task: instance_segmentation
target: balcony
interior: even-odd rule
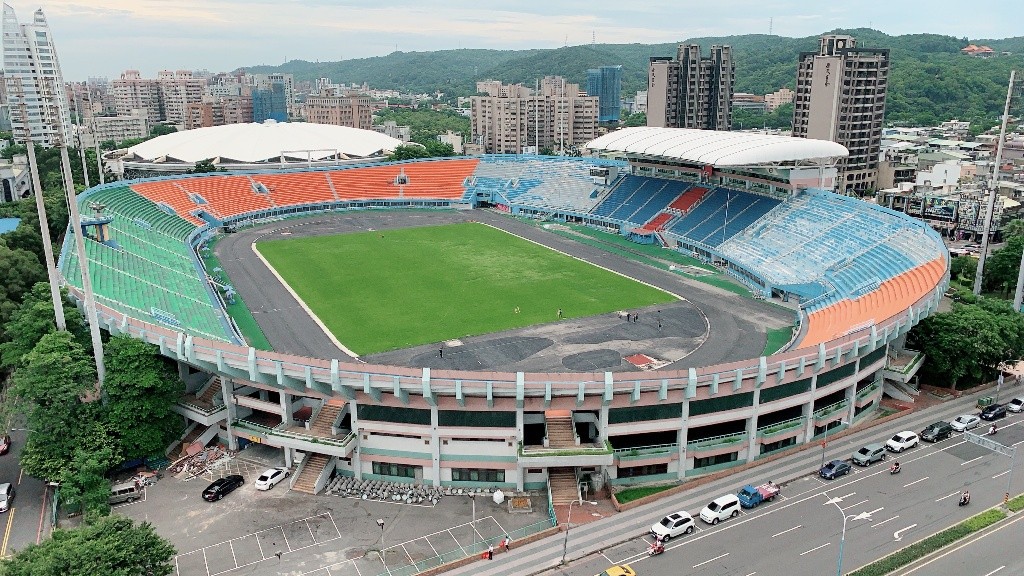
[[[813,414],[816,426],[821,426],[840,418],[848,409],[848,402],[844,400],[814,411]]]
[[[627,465],[639,461],[659,459],[660,460],[672,460],[678,453],[678,444],[674,443],[670,444],[656,445],[632,448],[622,448],[614,450],[614,459],[617,465]]]
[[[604,442],[591,444],[585,443],[578,446],[559,448],[554,448],[535,445],[519,445],[519,453],[520,461],[524,466],[535,467],[567,467],[590,466],[612,466],[614,461],[612,445],[606,439]]]
[[[245,437],[254,442],[280,447],[293,448],[301,451],[324,454],[346,458],[350,456],[355,446],[356,435],[350,432],[340,437],[328,438],[300,432],[296,428],[286,429],[282,425],[271,427],[244,420],[233,420],[232,425],[235,435]]]
[[[885,379],[902,383],[907,383],[915,376],[922,365],[925,358],[923,353],[911,350],[904,350],[898,352],[894,357],[890,356],[887,361],[882,375]]]
[[[687,451],[689,457],[702,457],[726,453],[734,451],[740,451],[746,447],[747,432],[740,432],[738,433],[723,435],[687,442]]]
[[[855,406],[858,408],[868,404],[875,399],[876,393],[881,387],[878,383],[872,383],[869,385],[864,387],[856,393],[855,402]]]
[[[788,437],[797,435],[805,428],[806,422],[804,417],[797,418],[757,428],[757,438],[759,442],[764,443],[774,442]]]

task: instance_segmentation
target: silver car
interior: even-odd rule
[[[950,422],[953,429],[957,432],[961,432],[978,427],[981,421],[980,416],[969,414],[965,414],[957,417]]]
[[[0,484],[0,512],[6,512],[10,507],[13,501],[15,494],[14,488],[11,483]]]

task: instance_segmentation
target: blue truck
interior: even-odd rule
[[[749,484],[742,487],[739,491],[737,495],[742,507],[747,508],[753,508],[764,502],[772,501],[780,492],[782,488],[770,481],[757,487]]]

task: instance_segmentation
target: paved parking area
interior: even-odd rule
[[[510,514],[505,506],[477,498],[475,525],[472,521],[472,503],[468,497],[448,496],[432,507],[330,496],[314,496],[288,491],[286,482],[265,493],[253,489],[253,481],[270,462],[246,458],[245,450],[235,460],[207,477],[184,481],[167,476],[145,490],[145,499],[115,507],[113,512],[141,521],[148,521],[177,548],[176,569],[177,576],[292,575],[329,576],[342,574],[361,576],[403,576],[437,563],[479,553],[489,540],[495,542],[530,525],[543,526],[547,519],[547,504],[543,496],[534,497],[532,514]],[[211,479],[232,473],[242,473],[246,484],[217,503],[202,501],[201,493]],[[383,534],[376,521],[380,518],[386,523]]]

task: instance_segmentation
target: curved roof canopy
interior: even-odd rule
[[[390,152],[404,142],[373,131],[331,125],[308,123],[279,123],[271,120],[263,123],[235,124],[196,129],[164,135],[130,147],[126,159],[134,157],[143,161],[192,163],[212,158],[218,163],[255,163],[279,160],[284,151],[285,159],[307,160],[307,152],[313,161],[336,157],[339,153],[342,158],[366,158]]]
[[[646,156],[654,156],[707,165],[724,166],[744,166],[768,164],[779,164],[812,160],[822,160],[848,156],[848,150],[842,145],[829,141],[754,133],[654,127],[631,127],[609,133],[586,144],[587,149],[615,151]]]

